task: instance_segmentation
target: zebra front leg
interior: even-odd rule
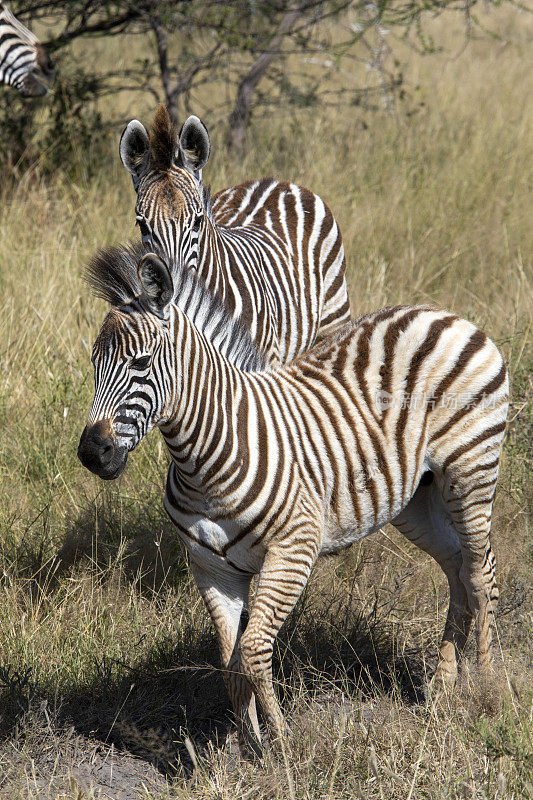
[[[284,735],[286,725],[274,689],[272,679],[272,657],[274,641],[279,630],[292,609],[306,584],[317,556],[319,544],[319,534],[313,530],[306,534],[299,528],[298,536],[288,535],[286,545],[278,545],[267,553],[261,571],[249,621],[240,643],[241,661],[243,673],[253,686],[266,719],[271,744],[275,744]]]
[[[251,577],[235,573],[229,574],[213,575],[191,560],[191,571],[216,629],[223,670],[224,679],[236,717],[238,729],[239,747],[243,756],[253,758],[261,756],[261,740],[254,695],[250,683],[243,677],[239,654],[239,641],[241,634],[241,627],[240,623],[243,607],[247,603]]]

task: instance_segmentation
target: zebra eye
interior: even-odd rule
[[[192,226],[192,230],[196,232],[200,229],[203,219],[203,214],[199,213],[201,214],[197,214]]]
[[[136,358],[131,361],[131,367],[136,370],[144,370],[148,367],[150,363],[151,357],[150,355],[146,355]]]

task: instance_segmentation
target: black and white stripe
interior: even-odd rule
[[[36,36],[14,17],[5,4],[0,3],[0,82],[14,87],[24,96],[37,96],[46,94],[54,72],[53,64],[46,50],[39,42]]]
[[[494,343],[465,319],[427,306],[387,308],[357,320],[288,365],[267,369],[244,331],[190,273],[184,278],[179,268],[168,269],[156,256],[145,256],[137,273],[133,252],[116,250],[92,264],[92,283],[100,294],[114,303],[94,348],[96,392],[88,426],[105,426],[109,440],[128,450],[139,441],[123,437],[120,420],[145,408],[145,417],[134,422],[140,436],[158,424],[172,457],[164,504],[189,552],[193,574],[217,627],[230,696],[240,720],[242,739],[254,748],[258,731],[251,687],[257,693],[274,737],[282,733],[283,720],[271,681],[271,659],[275,635],[300,594],[319,555],[339,551],[391,522],[410,540],[437,560],[450,582],[450,606],[441,646],[437,676],[451,683],[472,622],[476,618],[479,665],[486,669],[491,663],[491,619],[498,596],[489,537],[492,508],[508,405],[508,379],[505,365]],[[260,574],[247,628],[240,639],[240,617],[253,574]],[[148,357],[141,377],[134,360]],[[109,280],[109,262],[119,262]],[[139,392],[151,399],[139,403]]]
[[[120,148],[122,160],[132,175],[137,195],[136,216],[144,241],[159,249],[169,262],[178,259],[186,248],[183,238],[194,215],[198,225],[199,247],[193,266],[208,288],[222,300],[232,315],[239,318],[271,362],[287,362],[349,320],[349,303],[345,275],[344,249],[339,228],[330,210],[320,198],[309,190],[294,184],[270,179],[246,182],[219,192],[211,199],[202,185],[201,173],[209,154],[209,137],[198,117],[189,117],[179,137],[171,124],[166,110],[162,105],[156,115],[150,136],[138,120],[130,122],[123,135]]]

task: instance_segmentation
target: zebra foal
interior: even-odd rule
[[[125,248],[103,251],[90,265],[89,279],[97,294],[112,304],[93,349],[95,396],[77,453],[85,466],[104,479],[113,479],[123,471],[129,453],[154,426],[159,426],[171,456],[164,505],[190,555],[191,570],[217,630],[227,687],[237,716],[243,749],[259,749],[259,734],[254,695],[259,698],[273,741],[283,732],[283,718],[272,684],[271,660],[275,636],[300,595],[318,555],[338,552],[390,522],[441,565],[450,585],[450,604],[439,654],[437,680],[452,684],[474,617],[479,667],[487,671],[491,662],[491,619],[498,596],[489,537],[492,507],[508,404],[508,373],[496,345],[470,323],[450,313],[422,306],[388,308],[363,317],[288,365],[270,369],[244,327],[234,321],[191,272],[170,269],[155,255]],[[254,573],[260,577],[246,628],[241,637],[240,618]]]
[[[125,129],[120,142],[120,156],[133,181],[137,195],[136,218],[144,241],[160,251],[169,263],[185,264],[190,261],[191,248],[197,244],[198,251],[194,267],[209,289],[223,301],[232,315],[241,319],[272,363],[289,361],[350,318],[343,243],[337,224],[330,210],[318,196],[303,187],[270,179],[251,181],[223,190],[211,198],[202,183],[202,172],[210,153],[210,141],[206,128],[196,116],[189,116],[178,136],[165,106],[159,106],[149,135],[140,121],[132,120]]]
[[[30,31],[12,14],[4,3],[0,3],[0,83],[15,87],[24,96],[41,96],[47,93],[49,86],[54,74],[54,66],[44,46],[40,44],[36,36]]]

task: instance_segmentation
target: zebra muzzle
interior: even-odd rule
[[[27,74],[22,81],[19,88],[20,93],[25,97],[36,97],[43,96],[48,93],[49,89],[44,77],[40,71],[34,71]]]
[[[119,446],[109,434],[109,426],[102,422],[98,422],[93,425],[87,425],[82,433],[78,449],[78,458],[86,468],[103,479],[110,480],[118,477],[123,471],[127,463],[128,449],[124,446]]]

